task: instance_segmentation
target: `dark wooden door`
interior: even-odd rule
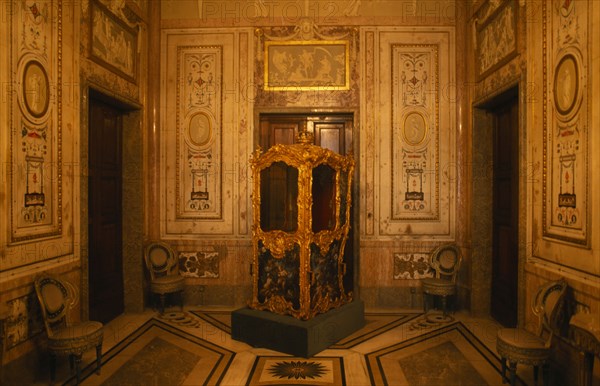
[[[518,99],[514,98],[493,110],[494,118],[493,213],[493,246],[492,295],[491,304],[492,316],[504,326],[514,327],[517,323],[518,249],[518,220],[519,174],[518,141],[519,135],[518,112]]]
[[[302,126],[306,122],[309,131],[313,131],[316,145],[326,148],[341,154],[346,154],[351,151],[352,141],[352,136],[353,118],[351,114],[312,115],[294,114],[262,114],[260,120],[260,146],[265,150],[276,144],[294,144],[296,135]]]
[[[302,125],[306,124],[308,130],[314,132],[315,144],[341,154],[348,154],[352,149],[353,115],[349,114],[262,114],[260,118],[260,134],[259,143],[264,151],[276,144],[291,144],[295,143],[296,134],[301,130]],[[344,259],[346,263],[346,274],[344,278],[344,287],[348,292],[354,289],[355,262],[353,256],[354,221],[351,224],[348,239],[344,251]],[[355,198],[352,197],[351,219],[353,219],[353,207],[357,204]]]
[[[89,315],[92,320],[106,322],[121,314],[124,310],[122,248],[122,157],[121,153],[122,129],[122,112],[109,104],[96,99],[90,99],[89,116],[89,191],[88,196],[89,224]]]

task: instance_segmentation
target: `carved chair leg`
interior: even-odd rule
[[[550,370],[549,365],[548,363],[544,363],[542,367],[543,385],[545,386],[549,386],[549,372]]]
[[[96,366],[97,364],[96,370],[96,374],[99,375],[100,375],[101,367],[101,360],[102,344],[98,344],[100,345],[96,346]]]
[[[74,356],[75,361],[76,375],[76,385],[79,385],[81,377],[81,368],[82,354],[79,354]]]
[[[593,353],[589,352],[580,352],[581,363],[580,376],[580,384],[584,386],[592,386],[593,378],[593,367],[595,358]]]
[[[517,363],[509,360],[510,383],[511,386],[515,386],[516,384],[516,373]]]
[[[162,293],[160,295],[160,306],[159,310],[161,315],[164,314],[165,302],[166,294]]]
[[[56,355],[53,353],[51,353],[50,356],[50,367],[51,383],[54,383],[56,376]]]
[[[447,314],[447,296],[443,295],[442,298],[442,307],[443,317],[446,318]]]
[[[505,357],[501,358],[501,362],[502,370],[501,374],[502,378],[502,382],[503,384],[506,383],[507,380],[506,375],[507,361]]]

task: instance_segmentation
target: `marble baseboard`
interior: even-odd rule
[[[360,287],[360,294],[361,298],[365,303],[366,310],[373,309],[415,310],[423,310],[423,299],[422,292],[420,287]]]
[[[368,310],[381,309],[422,311],[424,306],[424,299],[422,290],[420,286],[376,287],[361,287],[360,292],[361,300],[365,301],[365,308]],[[463,287],[458,287],[456,296],[449,299],[449,305],[453,311],[466,310],[470,309],[470,300],[471,291]]]
[[[235,308],[245,306],[252,296],[252,289],[250,285],[246,286],[211,285],[186,285],[184,296],[184,304],[191,306],[223,306]]]

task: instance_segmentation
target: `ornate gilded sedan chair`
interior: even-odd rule
[[[510,384],[515,385],[517,364],[532,365],[534,370],[534,381],[537,386],[538,369],[541,364],[543,371],[543,385],[548,386],[549,370],[549,362],[552,352],[554,334],[559,334],[561,326],[561,321],[565,316],[565,297],[567,289],[567,282],[562,280],[550,282],[539,289],[532,305],[532,310],[539,319],[539,326],[536,334],[520,328],[506,328],[498,330],[497,339],[497,349],[502,361],[502,372],[503,382],[506,382],[506,368],[507,360],[510,374]]]
[[[459,248],[453,244],[446,244],[435,249],[430,256],[430,268],[436,272],[434,278],[425,278],[421,280],[424,297],[424,308],[426,313],[428,310],[428,297],[435,296],[440,296],[442,300],[443,319],[447,319],[447,297],[456,294],[456,277],[461,265],[462,255]]]
[[[72,285],[52,275],[44,274],[36,278],[34,285],[43,317],[48,338],[48,348],[51,360],[51,379],[54,383],[56,371],[56,355],[69,355],[71,370],[75,367],[77,385],[80,381],[82,356],[86,351],[96,348],[96,373],[100,375],[103,334],[103,324],[95,321],[88,321],[77,323],[70,323],[67,316],[68,311],[77,301],[76,291]]]
[[[173,250],[167,244],[160,242],[152,242],[145,248],[145,262],[150,274],[150,289],[152,293],[159,295],[160,301],[160,314],[164,313],[166,295],[172,293],[180,293],[181,297],[181,303],[183,309],[183,297],[182,293],[184,289],[185,279],[179,275],[177,263]]]

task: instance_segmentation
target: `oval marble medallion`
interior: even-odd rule
[[[198,112],[192,116],[189,122],[187,133],[189,139],[192,144],[196,146],[203,146],[210,142],[212,135],[212,126],[211,121],[208,115],[202,112]]]
[[[425,119],[422,114],[415,112],[410,112],[406,117],[404,121],[403,130],[403,136],[405,141],[409,144],[413,146],[419,145],[425,140],[427,132],[427,125]]]
[[[579,71],[577,62],[575,58],[572,54],[568,54],[563,56],[556,67],[554,81],[554,90],[553,88],[555,106],[559,114],[564,115],[569,115],[573,110],[577,101],[579,92]]]

